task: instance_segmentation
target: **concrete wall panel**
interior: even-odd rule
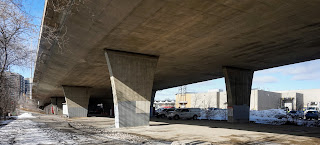
[[[190,105],[191,105],[191,108],[218,108],[219,105],[218,102],[219,97],[218,96],[219,92],[210,92],[206,93],[200,93],[192,94]]]
[[[260,110],[275,109],[280,108],[280,105],[281,93],[272,92],[260,90],[258,90],[258,97],[259,97],[257,101],[258,107],[257,109]]]

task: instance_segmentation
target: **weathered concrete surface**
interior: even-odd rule
[[[154,75],[158,59],[158,57],[154,56],[144,55],[110,50],[106,50],[105,54],[108,66],[113,94],[115,114],[115,124],[116,128],[122,127],[143,126],[149,125],[150,109],[150,103],[152,92],[153,83]]]
[[[43,99],[53,96],[63,96],[61,85],[80,86],[87,86],[92,87],[92,93],[97,96],[104,96],[111,88],[107,65],[104,54],[104,48],[160,56],[155,74],[153,89],[157,90],[223,77],[222,66],[230,66],[254,70],[258,70],[320,58],[320,51],[319,47],[320,41],[320,1],[314,0],[282,1],[275,0],[267,1],[247,1],[225,0],[218,1],[204,0],[193,1],[189,0],[176,0],[172,1],[164,0],[119,0],[113,1],[107,0],[81,1],[81,3],[70,6],[71,15],[53,10],[53,0],[48,0],[43,21],[43,25],[51,27],[63,27],[61,33],[68,37],[68,44],[62,49],[55,45],[50,45],[44,37],[47,29],[42,29],[34,79],[33,94],[37,97]]]
[[[89,88],[87,87],[77,87],[67,86],[63,86],[64,94],[65,94],[65,98],[68,109],[68,116],[69,118],[76,117],[87,117],[88,111],[89,97],[90,99]]]
[[[249,122],[250,104],[250,99],[252,83],[253,75],[254,72],[251,70],[242,69],[230,67],[224,67],[223,69],[225,77],[226,89],[227,93],[228,111],[228,122],[232,122],[236,123],[241,122]]]

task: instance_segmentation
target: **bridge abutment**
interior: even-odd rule
[[[68,86],[62,86],[63,88],[64,93],[67,106],[68,110],[68,116],[69,118],[76,117],[87,117],[88,111],[89,98],[90,98],[89,89],[90,88],[86,87]]]
[[[110,50],[106,50],[105,53],[109,71],[111,83],[114,102],[115,116],[115,124],[116,128],[123,127],[145,126],[149,125],[150,113],[150,104],[152,92],[153,83],[154,75],[156,68],[158,57],[140,54]]]
[[[226,88],[227,92],[228,114],[228,122],[237,123],[244,123],[249,122],[250,104],[250,99],[252,83],[253,75],[254,71],[250,70],[237,68],[229,67],[225,67],[224,66],[223,71],[225,78]]]

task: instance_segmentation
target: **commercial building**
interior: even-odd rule
[[[158,101],[154,101],[154,107],[155,109],[164,108],[170,108],[175,107],[175,101],[173,100],[156,100]]]
[[[274,92],[262,90],[255,89],[251,90],[250,105],[250,110],[262,110],[282,108],[286,108],[289,110],[301,110],[307,107],[308,103],[313,102],[320,102],[320,89],[304,90],[300,90],[284,91]],[[182,95],[180,94],[176,94],[176,103],[175,107],[178,108],[218,108],[227,109],[227,92],[219,90],[217,91],[213,91],[202,93],[187,93]]]
[[[308,104],[308,103],[313,102],[320,102],[320,89],[306,89],[304,90],[292,90],[284,91],[280,91],[278,92],[284,95],[282,96],[290,96],[291,94],[295,94],[295,92],[298,96],[299,95],[301,94],[302,96],[302,100],[299,101],[303,102],[303,107],[306,108]]]

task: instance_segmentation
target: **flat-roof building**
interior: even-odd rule
[[[250,110],[262,110],[282,108],[286,108],[290,110],[301,110],[307,107],[308,103],[313,102],[320,102],[320,89],[302,90],[279,91],[275,92],[255,89],[251,90],[250,105]],[[184,95],[176,94],[176,103],[175,107],[178,108],[218,108],[227,109],[227,92],[218,90],[220,91],[213,91],[202,93],[187,93]]]

